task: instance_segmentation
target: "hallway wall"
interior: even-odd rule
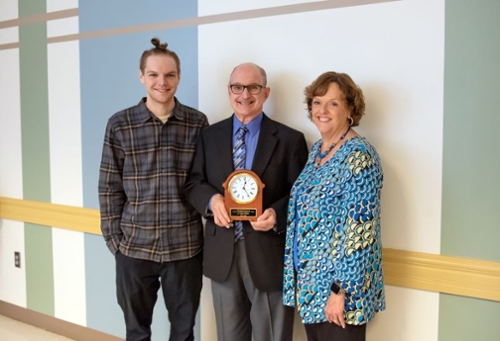
[[[105,123],[113,113],[137,103],[145,92],[138,78],[138,63],[142,51],[150,48],[150,38],[157,36],[181,57],[182,76],[177,96],[182,103],[201,109],[213,124],[232,113],[225,88],[232,68],[241,62],[252,61],[266,68],[271,94],[263,110],[271,117],[304,132],[310,146],[320,136],[307,117],[302,89],[324,71],[331,70],[349,73],[364,91],[368,110],[357,131],[375,145],[382,159],[385,175],[382,209],[382,231],[384,248],[440,256],[454,256],[493,262],[492,269],[500,269],[500,252],[496,244],[500,234],[496,220],[496,200],[500,187],[493,179],[500,165],[500,154],[495,151],[500,139],[495,130],[499,123],[494,92],[500,75],[500,48],[493,37],[498,37],[500,7],[496,0],[467,1],[421,0],[334,0],[328,1],[258,0],[246,2],[226,0],[112,0],[108,1],[88,0],[2,0],[0,7],[0,97],[4,107],[0,112],[0,198],[15,199],[94,210],[98,209],[97,180]],[[122,338],[125,326],[115,298],[114,261],[96,227],[94,232],[4,218],[0,204],[0,300]],[[482,335],[487,339],[500,338],[499,301],[443,294],[414,284],[419,276],[409,277],[407,285],[387,285],[387,309],[368,325],[368,341],[457,341],[470,339],[465,335]],[[216,340],[209,281],[205,280],[196,338],[205,341]],[[170,331],[160,295],[153,324],[154,340],[165,339]],[[13,251],[21,251],[21,269],[13,267]],[[300,325],[296,324],[295,341],[306,340]]]

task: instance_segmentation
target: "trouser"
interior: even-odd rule
[[[284,306],[282,302],[282,291],[263,292],[255,287],[250,275],[247,262],[245,248],[245,239],[236,242],[231,268],[227,279],[223,282],[211,281],[217,328],[217,335],[218,341],[252,341],[252,335],[254,341],[292,341],[294,313],[293,308]]]
[[[366,324],[361,325],[357,326],[351,325],[346,324],[346,328],[344,330],[342,327],[330,322],[322,322],[324,323],[305,324],[305,329],[308,341],[365,341],[366,329]]]
[[[170,341],[194,341],[193,329],[196,315],[199,306],[202,281],[202,252],[190,259],[162,263],[132,258],[117,252],[115,256],[116,262],[116,272],[117,300],[124,314],[126,329],[126,341],[151,341],[151,324],[158,291],[161,285],[170,324]]]

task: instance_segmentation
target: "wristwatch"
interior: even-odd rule
[[[335,283],[333,283],[331,287],[331,290],[334,294],[339,295],[344,295],[345,297],[345,291],[339,284]]]

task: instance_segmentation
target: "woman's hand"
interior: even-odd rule
[[[327,302],[325,309],[325,313],[326,317],[329,322],[334,323],[345,329],[344,309],[345,301],[345,296],[343,292],[339,292],[339,295],[332,292]]]

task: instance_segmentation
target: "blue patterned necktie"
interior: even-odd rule
[[[248,131],[248,127],[242,126],[238,129],[237,133],[235,145],[233,147],[233,158],[234,170],[245,169],[246,153],[245,135]],[[243,226],[242,221],[235,221],[234,223],[236,228],[235,231],[235,236],[234,238],[235,242],[243,238]]]

